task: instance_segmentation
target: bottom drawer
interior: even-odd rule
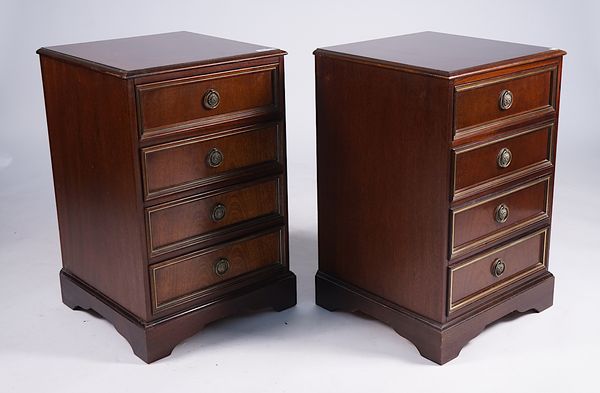
[[[150,266],[150,273],[153,309],[156,312],[191,301],[201,296],[208,287],[272,264],[280,263],[281,259],[280,239],[282,232],[278,231],[256,237],[243,239],[220,246],[197,252]]]
[[[504,246],[494,249],[487,253],[478,255],[466,261],[450,267],[449,272],[450,279],[449,288],[449,313],[477,301],[522,278],[535,272],[545,269],[546,265],[546,255],[548,228],[523,237]]]

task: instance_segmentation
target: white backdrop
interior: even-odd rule
[[[431,391],[437,387],[450,391],[591,391],[598,349],[597,335],[599,294],[596,276],[600,237],[600,174],[600,131],[595,120],[600,92],[600,3],[592,1],[345,1],[122,1],[50,1],[0,0],[0,378],[5,392],[19,392],[42,388],[67,392],[121,390],[172,391],[179,388],[225,391],[265,392],[322,391]],[[498,322],[470,343],[457,359],[440,368],[421,358],[413,346],[381,323],[352,315],[326,312],[315,306],[313,277],[316,270],[316,215],[314,70],[312,51],[318,47],[415,32],[429,30],[561,48],[569,52],[564,61],[554,213],[550,265],[557,278],[555,305],[543,313],[525,315],[508,323]],[[220,321],[178,346],[171,357],[148,366],[135,357],[127,344],[108,323],[85,312],[72,312],[60,303],[58,280],[60,256],[39,64],[35,50],[44,46],[185,30],[286,49],[286,80],[291,248],[291,266],[299,278],[299,306],[281,313],[269,312]]]

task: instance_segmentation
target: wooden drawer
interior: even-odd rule
[[[451,257],[475,248],[489,242],[493,241],[519,229],[548,218],[550,183],[550,177],[525,184],[503,193],[463,207],[452,209],[451,220],[452,224],[450,237],[451,241]],[[509,212],[504,218],[501,212]]]
[[[139,112],[139,122],[143,138],[152,134],[161,134],[179,130],[183,128],[196,127],[255,116],[276,110],[278,105],[276,95],[278,79],[276,75],[277,65],[273,64],[191,77],[138,85],[137,90],[137,97]]]
[[[486,253],[463,262],[449,268],[449,300],[448,311],[452,312],[479,300],[524,277],[546,268],[546,254],[548,230],[544,229]]]
[[[280,160],[278,153],[279,125],[272,124],[258,127],[249,127],[226,131],[154,146],[142,149],[142,161],[145,198],[149,199],[232,178],[248,171],[260,164],[274,163]]]
[[[543,168],[552,166],[552,145],[553,125],[540,126],[510,136],[471,146],[453,149],[454,163],[454,169],[453,191],[455,199],[462,194],[480,191],[483,189],[503,184]]]
[[[552,66],[527,71],[461,85],[455,87],[455,131],[457,135],[474,127],[518,115],[523,115],[545,109],[552,109],[555,105],[556,67]],[[501,105],[501,97],[506,90],[512,97],[510,107],[504,109]]]
[[[146,215],[149,252],[151,257],[199,243],[206,239],[206,235],[222,228],[270,214],[275,214],[279,212],[279,179],[274,179],[265,182],[232,190],[215,192],[174,201],[154,206],[146,209]]]
[[[249,239],[244,239],[221,246],[185,255],[185,256],[150,266],[150,274],[153,311],[158,312],[196,299],[202,296],[208,288],[215,285],[272,264],[281,263],[281,231],[272,233]]]

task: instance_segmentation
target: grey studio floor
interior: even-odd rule
[[[443,1],[402,2],[380,1],[302,1],[281,6],[282,2],[205,2],[136,0],[128,2],[19,1],[3,0],[0,6],[0,228],[0,393],[27,392],[212,392],[462,392],[598,392],[600,304],[599,268],[600,238],[600,140],[597,117],[600,60],[597,22],[600,12],[598,2],[507,1],[503,2]],[[564,67],[549,268],[556,275],[555,305],[544,312],[510,316],[490,326],[464,348],[458,358],[441,367],[421,357],[414,346],[385,325],[367,317],[323,310],[314,304],[314,275],[317,269],[317,221],[313,59],[311,53],[316,47],[409,33],[430,30],[557,47],[567,50]],[[106,321],[88,312],[70,310],[61,303],[58,276],[61,260],[38,58],[34,51],[41,46],[185,30],[287,49],[286,81],[291,268],[298,277],[298,306],[279,313],[268,311],[230,318],[213,323],[175,348],[171,356],[147,366],[135,356],[125,339]]]
[[[169,357],[148,366],[134,356],[128,344],[105,320],[83,311],[72,311],[61,303],[58,282],[60,255],[51,184],[46,176],[25,184],[2,190],[1,215],[8,218],[0,228],[1,287],[0,374],[4,392],[30,392],[49,387],[62,392],[141,391],[174,391],[180,388],[197,386],[201,391],[300,392],[362,391],[367,385],[371,391],[400,391],[399,386],[413,386],[409,391],[430,391],[439,385],[466,392],[501,391],[517,386],[524,391],[592,391],[598,350],[598,287],[596,278],[600,215],[589,195],[598,195],[600,188],[596,181],[581,189],[581,180],[562,171],[558,173],[551,250],[551,269],[557,277],[554,306],[540,314],[533,313],[507,318],[491,326],[464,348],[459,357],[442,367],[421,358],[414,346],[383,324],[363,317],[344,313],[331,313],[315,305],[313,277],[317,266],[315,215],[311,210],[299,215],[298,205],[314,206],[314,181],[310,170],[295,169],[299,178],[291,188],[292,220],[290,231],[291,265],[298,277],[298,305],[281,313],[263,312],[219,321],[177,346]],[[598,159],[588,165],[600,166]]]

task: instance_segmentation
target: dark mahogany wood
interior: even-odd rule
[[[46,47],[39,50],[40,54],[63,59],[72,63],[81,64],[93,69],[125,78],[131,78],[140,76],[175,71],[173,70],[196,68],[230,62],[240,62],[250,59],[285,55],[284,51],[278,49],[194,33],[182,31],[177,32],[64,45]]]
[[[150,363],[170,355],[173,350],[180,342],[202,330],[207,324],[226,317],[251,311],[259,311],[267,309],[281,311],[296,305],[296,283],[295,276],[285,269],[280,269],[259,281],[225,292],[211,301],[175,314],[149,322],[137,320],[126,310],[72,275],[62,269],[60,277],[62,296],[64,304],[73,309],[93,310],[112,323],[118,332],[129,342],[135,354],[146,363]]]
[[[424,356],[441,364],[457,356],[461,348],[491,322],[513,311],[542,310],[552,304],[554,278],[547,270],[548,237],[551,214],[560,79],[563,51],[525,45],[427,32],[315,50],[316,74],[319,237],[319,270],[317,274],[316,303],[330,310],[361,311],[385,322],[414,343]],[[504,110],[499,107],[499,93],[507,88],[514,93],[513,107]],[[500,148],[510,148],[514,159],[507,168],[499,168],[497,159]],[[503,275],[495,278],[490,267],[498,257],[506,258],[507,267]],[[507,204],[510,210],[507,222],[496,222],[495,211],[499,204]]]
[[[194,197],[182,199],[151,207],[147,209],[147,229],[150,251],[151,255],[167,252],[176,248],[182,248],[201,239],[204,234],[229,226],[270,214],[279,214],[278,190],[279,184],[278,178],[256,184],[249,185],[233,190],[220,190],[219,193],[201,194]],[[219,207],[223,215],[219,220],[212,216]]]
[[[448,322],[444,323],[433,321],[357,287],[321,272],[316,273],[316,290],[318,305],[330,311],[361,312],[388,324],[399,334],[413,343],[422,356],[439,364],[443,364],[457,357],[464,346],[479,334],[491,323],[513,312],[523,313],[531,310],[541,312],[553,304],[554,276],[546,271],[542,274],[513,288],[511,292],[495,298],[484,307],[479,307]]]
[[[289,271],[288,250],[283,51],[190,33],[174,33],[39,49],[40,54],[63,260],[61,279],[63,302],[73,308],[93,309],[108,320],[128,339],[137,355],[149,362],[168,355],[176,344],[214,320],[249,309],[270,308],[281,310],[296,304],[295,275]],[[202,101],[206,89],[221,89],[219,106],[211,112]],[[211,149],[219,149],[224,159],[215,167],[208,166],[207,157]],[[228,270],[217,273],[214,259],[228,258]],[[213,211],[218,204],[225,207],[223,216],[214,216]]]
[[[175,259],[152,265],[150,269],[151,288],[154,311],[161,311],[174,305],[196,300],[203,290],[216,284],[275,263],[279,263],[281,256],[279,247],[281,232],[276,232],[249,239],[242,239],[218,248],[206,249]],[[228,263],[228,270],[220,275],[217,271],[216,266],[222,259],[226,259]]]
[[[553,159],[551,150],[553,135],[553,124],[540,127],[528,128],[510,136],[494,139],[485,144],[478,144],[474,146],[462,146],[453,150],[454,156],[454,199],[463,194],[470,192],[482,185],[493,183],[498,180],[503,181],[512,180],[549,167],[553,165]],[[501,150],[507,148],[511,153],[511,161],[507,167],[501,167],[498,163],[498,157]]]
[[[142,163],[144,171],[144,182],[146,198],[150,198],[191,188],[198,185],[205,184],[250,168],[250,167],[278,162],[278,143],[280,126],[276,124],[270,124],[257,127],[245,127],[201,136],[158,145],[142,149]],[[218,167],[211,167],[208,163],[208,156],[213,149],[219,150],[223,157],[223,161]]]
[[[325,55],[329,54],[355,61],[376,64],[381,67],[388,67],[405,71],[445,78],[459,77],[488,71],[492,69],[512,66],[516,64],[531,62],[533,58],[538,59],[551,58],[564,55],[563,51],[551,48],[463,36],[428,31],[329,47],[318,49],[318,52]]]
[[[522,185],[514,189],[509,189],[498,195],[458,208],[452,209],[451,230],[451,251],[453,255],[486,242],[506,236],[510,236],[512,231],[544,220],[549,217],[549,194],[551,185],[549,177]],[[501,205],[505,205],[510,211],[505,222],[496,222],[496,209]]]
[[[138,196],[141,191],[141,179],[136,151],[137,145],[131,116],[134,112],[134,103],[130,95],[131,83],[49,57],[41,56],[41,62],[47,118],[63,264],[64,269],[74,274],[99,291],[105,293],[139,318],[148,318],[150,314],[145,299],[148,288],[146,274],[142,268],[145,255],[143,220],[143,207]]]
[[[462,85],[456,88],[455,107],[455,128],[459,130],[483,123],[500,119],[505,117],[525,114],[529,112],[546,108],[553,105],[551,92],[552,86],[552,68],[542,68],[488,80]],[[513,95],[513,103],[509,109],[501,109],[499,105],[500,92],[508,89]]]
[[[268,65],[197,76],[139,85],[135,88],[138,96],[140,124],[143,134],[153,134],[166,133],[183,124],[187,126],[217,122],[224,117],[248,117],[277,110],[276,92],[277,88],[277,63]],[[204,97],[210,91],[218,92],[220,99],[218,105],[214,108],[204,105]]]
[[[548,237],[547,228],[516,240],[506,245],[494,249],[486,253],[451,266],[449,273],[449,312],[452,312],[473,302],[515,281],[546,267],[546,248]],[[494,265],[498,259],[503,261],[505,268],[504,272],[499,276],[493,274]]]

